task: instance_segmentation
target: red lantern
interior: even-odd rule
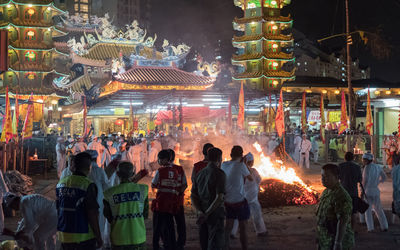
[[[123,120],[119,119],[115,121],[115,124],[119,126],[121,126],[123,124]]]

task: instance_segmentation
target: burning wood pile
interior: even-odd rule
[[[257,142],[253,145],[258,152],[260,160],[259,164],[255,167],[263,179],[260,185],[259,201],[262,207],[272,207],[290,205],[310,205],[318,202],[318,193],[305,183],[303,181],[296,173],[294,169],[285,167],[281,161],[272,162],[270,157],[266,157],[262,151],[261,147]]]

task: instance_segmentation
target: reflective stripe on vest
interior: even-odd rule
[[[95,238],[93,231],[89,225],[83,201],[86,196],[88,187],[92,182],[87,178],[83,176],[72,175],[62,179],[57,185],[56,190],[57,201],[56,201],[58,213],[58,223],[57,227],[59,240],[63,243],[77,243],[86,241]]]
[[[118,246],[142,244],[146,241],[146,231],[143,214],[144,204],[148,196],[148,186],[143,184],[129,183],[123,183],[104,191],[104,198],[109,204],[111,208],[113,219],[111,226],[111,235],[110,235],[112,246]]]

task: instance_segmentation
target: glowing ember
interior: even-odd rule
[[[260,189],[260,196],[268,197],[272,198],[272,196],[279,195],[285,200],[284,204],[288,205],[293,204],[315,204],[317,201],[317,193],[309,186],[304,183],[302,179],[298,176],[293,168],[288,168],[284,166],[282,161],[272,162],[270,157],[265,156],[260,145],[256,141],[253,145],[259,154],[260,160],[259,164],[255,166],[258,172],[263,179]],[[276,197],[272,199],[276,201]]]

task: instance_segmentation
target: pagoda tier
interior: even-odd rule
[[[283,52],[265,52],[263,53],[246,54],[238,55],[233,55],[232,58],[232,62],[235,63],[241,62],[249,60],[262,59],[271,59],[271,60],[275,59],[279,59],[287,61],[294,60],[293,53],[288,54]]]
[[[265,91],[274,91],[279,90],[284,82],[290,80],[294,80],[294,63],[295,59],[293,53],[288,53],[294,45],[294,40],[290,30],[292,28],[293,22],[290,16],[286,17],[281,16],[281,8],[290,3],[290,0],[234,0],[235,5],[242,8],[244,14],[244,18],[235,18],[234,23],[234,29],[245,32],[240,36],[234,36],[232,41],[234,47],[238,48],[237,54],[232,56],[232,63],[237,66],[237,73],[233,77],[233,81],[243,81],[252,88]]]
[[[67,33],[55,26],[53,22],[53,17],[65,13],[54,5],[53,1],[45,0],[10,0],[8,1],[0,0],[0,10],[3,14],[3,18],[0,21],[0,29],[7,29],[9,36],[9,71],[6,71],[1,77],[4,86],[9,86],[10,89],[20,89],[29,91],[33,91],[37,94],[49,94],[51,91],[56,92],[52,85],[52,77],[60,75],[66,76],[66,65],[61,65],[59,59],[69,56],[54,48],[53,41],[54,36],[66,35]]]

